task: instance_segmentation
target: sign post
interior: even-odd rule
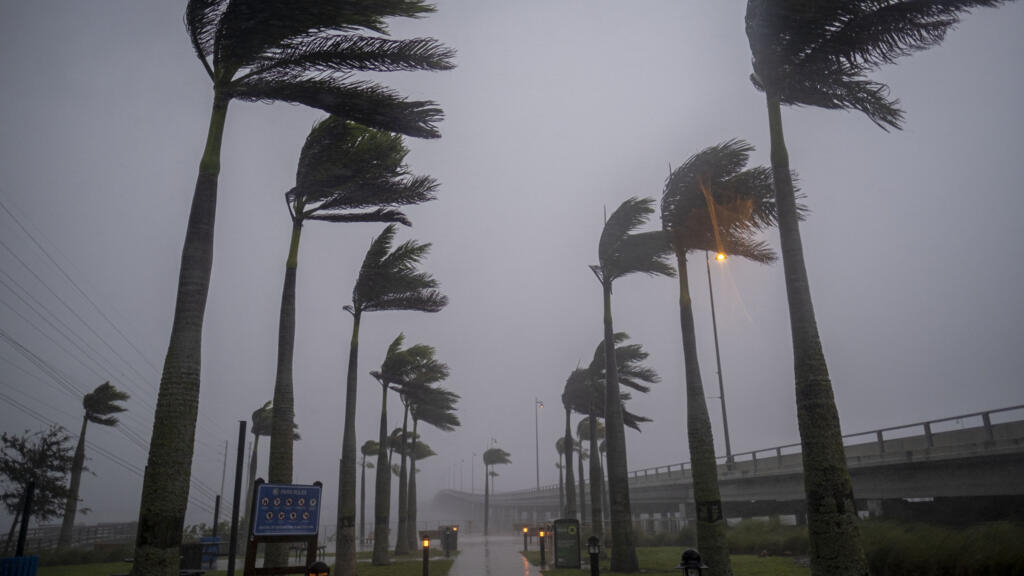
[[[574,519],[558,519],[553,522],[555,568],[581,568],[581,550],[579,520]]]
[[[306,574],[307,567],[316,561],[319,519],[322,485],[319,481],[312,485],[268,484],[261,479],[257,479],[254,486],[254,495],[251,512],[252,523],[248,538],[244,576],[254,576],[296,574]],[[301,542],[307,544],[306,563],[302,566],[271,567],[255,568],[258,543],[283,543]]]

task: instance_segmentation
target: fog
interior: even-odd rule
[[[764,97],[752,87],[742,2],[474,2],[437,1],[437,13],[421,20],[392,22],[393,37],[432,36],[458,50],[456,70],[440,73],[388,73],[373,76],[411,98],[436,100],[446,113],[438,141],[407,140],[412,170],[440,180],[439,200],[407,210],[414,225],[397,236],[434,244],[424,268],[435,275],[452,303],[441,313],[385,312],[364,315],[360,340],[358,442],[376,438],[381,394],[367,371],[377,368],[395,335],[434,346],[453,372],[446,385],[461,395],[459,430],[420,430],[438,455],[418,463],[421,503],[441,488],[482,489],[481,453],[494,442],[511,453],[512,465],[498,468],[497,491],[532,487],[535,483],[534,398],[545,402],[538,415],[541,484],[557,482],[555,442],[565,423],[559,395],[570,370],[589,360],[602,336],[601,290],[587,266],[595,263],[604,214],[632,195],[659,197],[669,169],[704,147],[738,136],[757,146],[751,164],[768,163],[768,128]],[[0,1],[0,198],[10,212],[0,210],[0,323],[7,334],[63,375],[78,393],[55,382],[4,339],[0,352],[0,432],[17,433],[54,422],[78,433],[82,394],[107,380],[133,395],[119,430],[91,425],[87,438],[124,462],[91,451],[81,493],[89,522],[136,520],[159,374],[170,331],[182,239],[213,97],[210,82],[193,53],[182,23],[183,2],[13,2]],[[1024,163],[1024,83],[1019,72],[1024,46],[1024,5],[970,14],[942,45],[878,72],[907,110],[906,130],[886,134],[861,114],[789,107],[783,112],[790,158],[811,211],[801,229],[814,302],[845,433],[1024,404],[1024,305],[1019,292],[1024,279]],[[205,323],[200,411],[188,523],[210,522],[213,493],[219,492],[227,441],[226,495],[232,484],[237,423],[273,396],[280,294],[291,226],[283,195],[293,185],[300,146],[322,112],[297,106],[236,103],[230,105],[223,147],[214,265]],[[303,438],[295,447],[294,480],[325,483],[324,522],[333,524],[351,319],[345,311],[365,248],[384,225],[307,223],[299,256],[295,364],[296,418]],[[711,267],[733,452],[798,442],[790,338],[782,269],[733,259]],[[630,402],[630,410],[654,420],[627,437],[629,469],[688,461],[676,281],[636,276],[615,282],[614,327],[645,347],[662,381]],[[699,352],[718,453],[724,453],[704,259],[695,254],[690,269]],[[391,427],[401,423],[392,401]]]

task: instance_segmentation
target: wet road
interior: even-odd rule
[[[500,536],[459,536],[460,553],[453,563],[449,576],[540,576],[540,571],[528,563],[520,553],[522,538],[516,535]]]

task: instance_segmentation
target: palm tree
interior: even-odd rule
[[[562,439],[563,443],[564,465],[566,477],[565,481],[566,487],[566,503],[565,514],[567,518],[577,519],[576,487],[572,461],[575,448],[570,423],[573,406],[573,395],[579,386],[579,381],[586,376],[582,370],[575,370],[568,378],[561,398],[565,412],[565,430]]]
[[[562,461],[565,450],[565,436],[558,438],[555,443],[556,451],[559,457],[559,461],[556,461],[556,466],[559,476],[559,509],[564,518],[566,516],[565,494],[564,471],[565,467]]]
[[[422,386],[408,389],[405,395],[409,401],[409,408],[413,423],[413,429],[410,438],[413,444],[409,451],[411,461],[409,472],[407,504],[407,531],[405,536],[410,550],[416,550],[418,535],[416,528],[417,518],[416,463],[423,458],[420,447],[426,445],[419,441],[418,424],[423,422],[448,433],[462,424],[456,414],[455,406],[461,396],[442,387]]]
[[[269,401],[253,412],[251,416],[251,425],[250,432],[254,435],[251,451],[248,472],[248,482],[245,509],[241,511],[243,515],[243,519],[240,525],[247,531],[239,536],[243,542],[250,529],[249,523],[253,520],[248,516],[252,506],[253,489],[255,480],[257,476],[259,441],[260,437],[270,437],[272,433],[273,419],[273,402]],[[301,439],[298,429],[298,425],[293,422],[293,432],[292,439],[296,441]]]
[[[639,233],[633,232],[645,223],[652,212],[653,199],[633,197],[625,201],[609,217],[602,231],[598,248],[599,264],[591,267],[602,286],[604,315],[606,433],[612,544],[611,571],[634,572],[639,569],[632,530],[623,416],[619,400],[620,395],[618,373],[615,360],[611,303],[612,286],[615,280],[634,273],[656,276],[673,276],[674,272],[667,258],[671,248],[662,230]]]
[[[388,443],[387,430],[387,398],[389,390],[401,391],[412,388],[434,384],[447,378],[449,373],[447,365],[434,358],[435,351],[433,347],[422,344],[417,344],[403,350],[404,335],[400,334],[390,345],[380,370],[370,372],[382,387],[382,398],[375,494],[375,520],[374,545],[372,561],[376,565],[389,565],[388,550],[388,527],[390,511],[390,491],[389,460],[386,448]]]
[[[70,480],[61,529],[59,534],[58,547],[65,548],[71,545],[75,518],[77,511],[79,490],[85,458],[85,437],[87,424],[91,422],[104,426],[115,426],[119,420],[113,415],[127,410],[118,403],[129,400],[129,395],[113,387],[108,380],[83,397],[84,415],[81,430],[72,463]]]
[[[412,310],[426,312],[438,312],[447,305],[448,299],[437,290],[438,282],[429,274],[418,270],[418,266],[429,252],[431,245],[407,241],[392,250],[392,244],[396,231],[395,224],[389,224],[371,244],[364,259],[352,295],[352,305],[344,308],[354,317],[347,374],[345,418],[339,487],[338,534],[336,542],[337,558],[337,571],[345,573],[355,573],[355,536],[347,527],[350,522],[354,525],[355,491],[355,461],[356,441],[355,432],[359,330],[363,313],[393,310]]]
[[[360,494],[360,525],[359,536],[361,540],[366,541],[365,518],[366,473],[367,468],[373,469],[375,466],[373,462],[367,462],[367,456],[376,455],[378,451],[378,442],[373,440],[368,440],[361,447],[360,452],[362,456],[361,471]]]
[[[713,438],[696,351],[696,340],[687,268],[687,254],[695,249],[742,257],[761,263],[770,263],[776,256],[766,244],[752,238],[757,231],[774,223],[775,209],[771,171],[763,166],[744,171],[752,146],[741,140],[730,140],[700,151],[671,173],[666,183],[662,199],[662,224],[671,241],[677,260],[680,320],[683,342],[687,412],[686,420],[693,481],[693,492],[697,513],[698,546],[710,572],[716,576],[732,574],[725,537],[726,524],[722,511]]]
[[[901,128],[904,114],[884,83],[869,78],[868,74],[900,57],[938,45],[964,12],[976,7],[995,7],[1006,0],[952,0],[921,2],[906,0],[859,0],[816,2],[793,0],[747,0],[746,31],[752,55],[754,85],[766,95],[771,143],[771,160],[793,344],[798,421],[801,437],[812,571],[816,574],[864,574],[868,572],[857,526],[852,487],[843,452],[840,425],[825,357],[821,346],[802,249],[797,204],[783,132],[781,104],[860,111],[882,129]]]
[[[490,467],[500,464],[511,464],[510,453],[498,447],[492,447],[485,450],[482,456],[485,469],[485,495],[484,518],[484,536],[488,535],[489,527],[489,505],[490,487],[493,477],[498,475]]]
[[[139,524],[132,575],[177,575],[180,555],[179,550],[187,502],[198,406],[203,322],[211,272],[221,144],[229,102],[233,100],[294,103],[305,104],[370,127],[418,137],[438,137],[435,125],[442,113],[432,101],[408,101],[394,91],[372,81],[353,79],[354,71],[444,70],[452,68],[453,51],[431,39],[397,40],[358,34],[359,30],[386,33],[388,17],[417,17],[434,9],[422,0],[397,0],[386,2],[334,2],[269,0],[257,3],[234,0],[189,0],[184,19],[193,47],[213,85],[214,96],[205,148],[200,163],[181,258],[174,317],[160,385],[140,505]]]
[[[590,514],[592,529],[592,534],[601,538],[603,531],[603,523],[604,519],[601,506],[602,482],[603,476],[601,472],[599,453],[597,447],[598,438],[604,439],[605,434],[604,425],[600,423],[596,417],[589,415],[577,422],[577,436],[581,442],[587,442],[589,458],[589,488]]]
[[[405,214],[393,207],[411,205],[433,200],[438,183],[428,176],[412,176],[403,162],[408,152],[401,135],[369,129],[335,116],[330,116],[315,125],[307,137],[298,162],[295,186],[285,194],[292,224],[280,310],[277,366],[273,400],[274,414],[270,453],[269,482],[289,484],[292,480],[292,423],[294,419],[293,374],[296,280],[301,231],[305,221],[348,222],[398,222],[410,226]]]

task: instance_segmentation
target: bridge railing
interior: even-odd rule
[[[985,439],[992,442],[995,438],[992,415],[1003,415],[1007,413],[1024,410],[1024,405],[1016,405],[1008,407],[959,415],[847,434],[842,435],[845,447],[851,445],[848,440],[866,437],[873,437],[880,455],[885,453],[886,436],[901,431],[915,431],[920,428],[925,444],[929,449],[936,446],[936,436],[941,433],[933,430],[935,425],[979,418],[979,428],[984,430]],[[719,464],[748,463],[756,473],[762,462],[774,460],[773,464],[777,467],[782,467],[786,464],[785,456],[800,454],[802,444],[798,442],[766,448],[736,453],[732,454],[732,462],[722,455],[715,458]],[[634,470],[629,473],[630,478],[639,480],[664,473],[670,476],[675,472],[682,475],[692,467],[689,461],[676,464],[664,465]]]

